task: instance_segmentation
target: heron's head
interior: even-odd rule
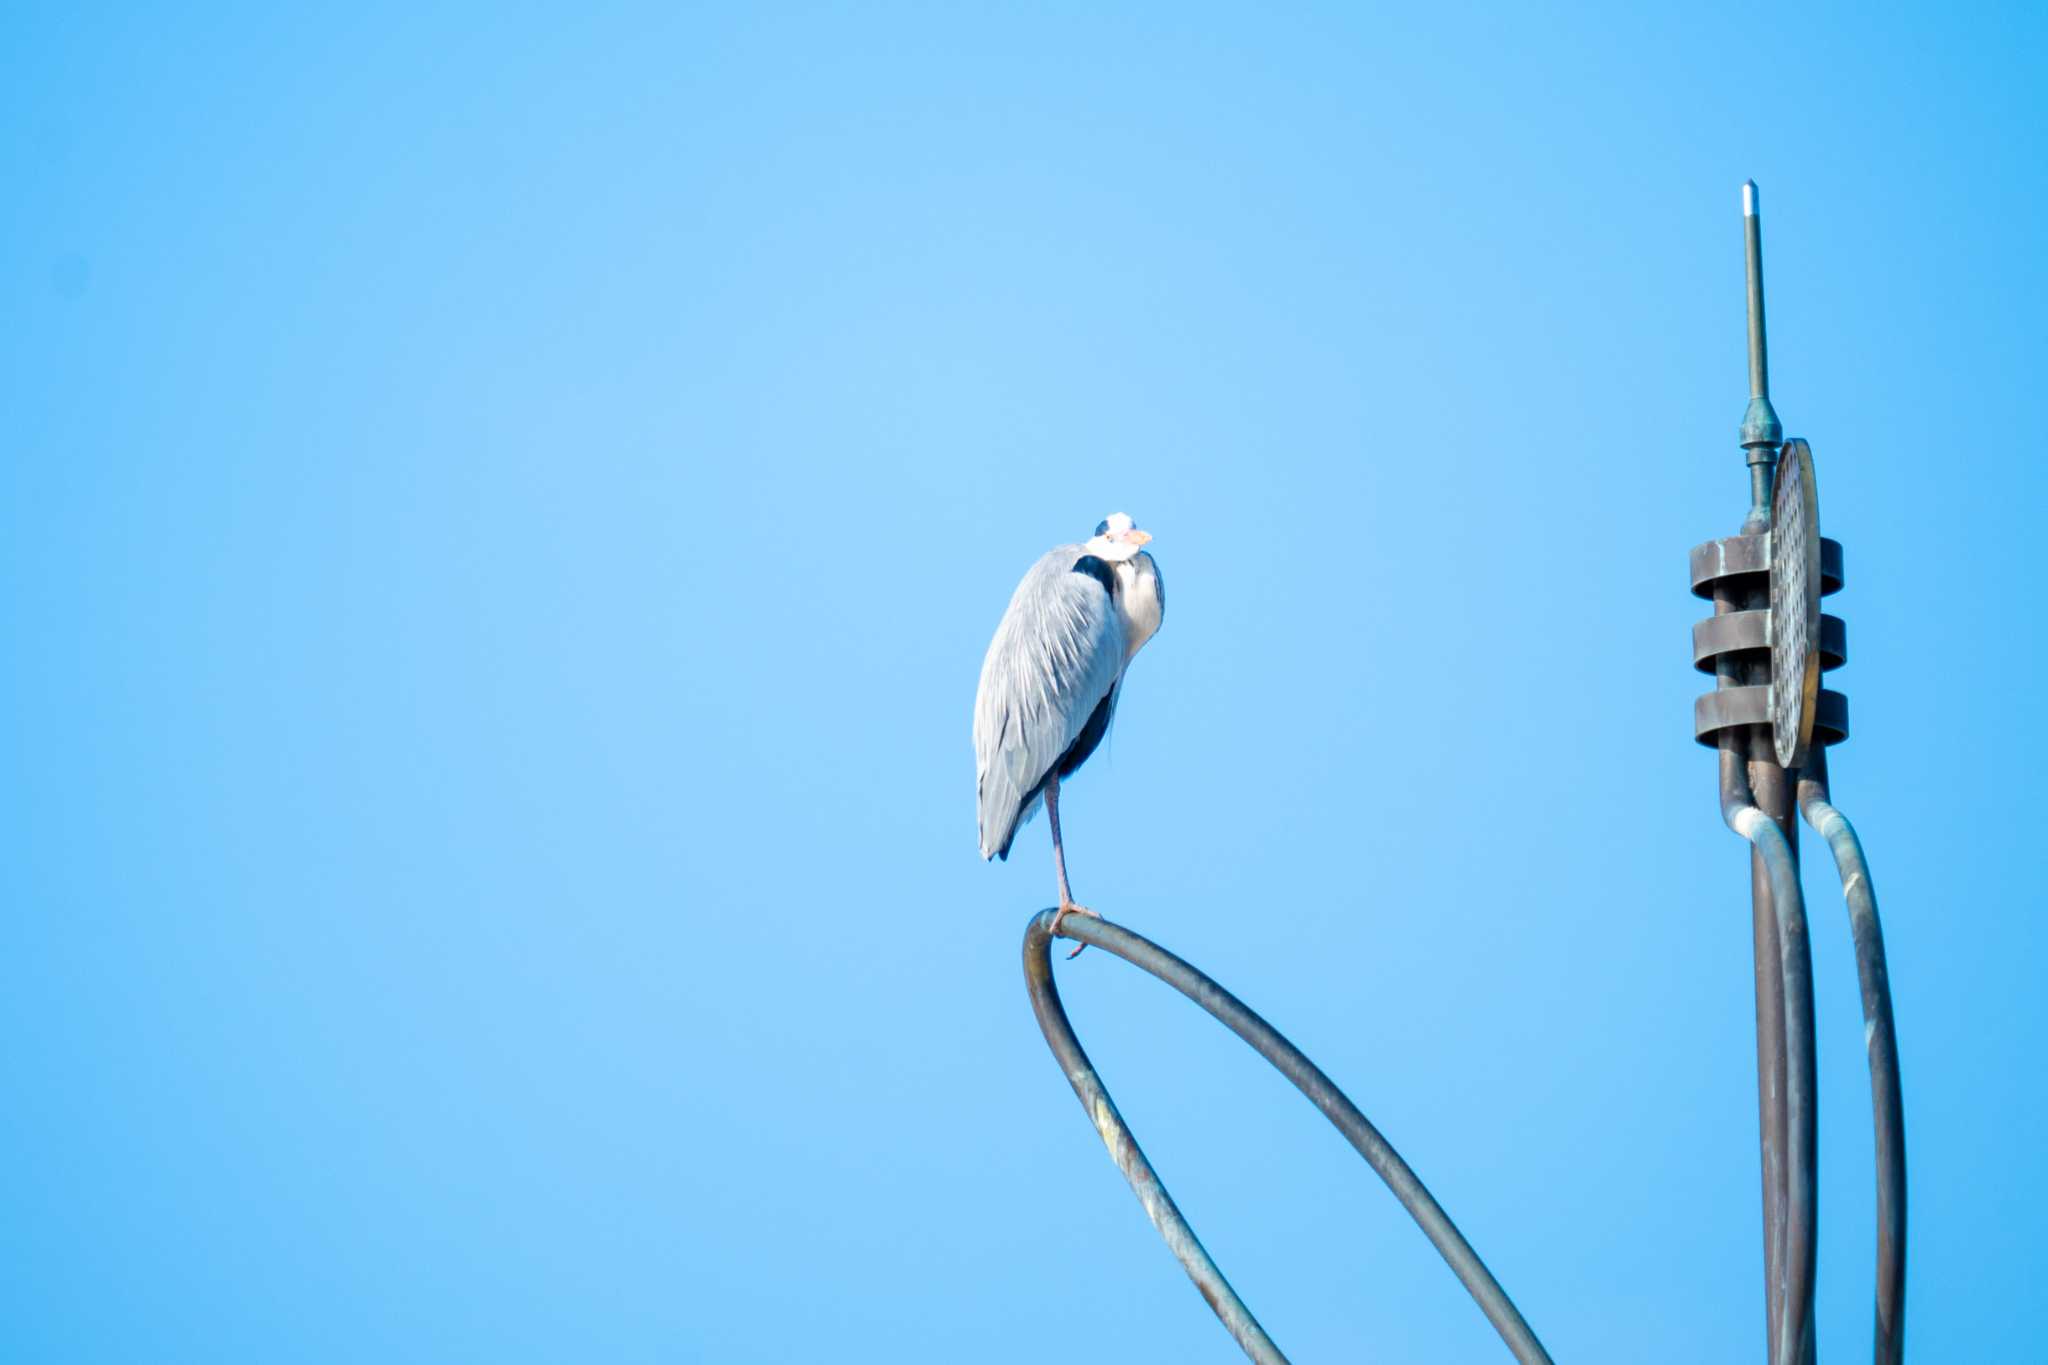
[[[1085,551],[1110,563],[1120,563],[1132,560],[1152,538],[1150,534],[1136,528],[1131,517],[1119,511],[1110,515],[1099,524],[1093,538],[1085,543]]]

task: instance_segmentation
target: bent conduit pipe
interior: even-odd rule
[[[1906,1179],[1902,1092],[1896,1036],[1883,935],[1867,862],[1852,824],[1831,805],[1824,751],[1819,751],[1798,783],[1799,805],[1809,825],[1827,841],[1837,863],[1848,908],[1865,1026],[1875,1131],[1877,1246],[1874,1340],[1874,1358],[1878,1365],[1896,1365],[1903,1358],[1906,1245]]]
[[[1778,1257],[1781,1294],[1774,1341],[1774,1365],[1795,1365],[1802,1359],[1811,1328],[1815,1278],[1817,1201],[1814,1021],[1810,945],[1797,871],[1785,833],[1755,802],[1734,750],[1723,749],[1723,819],[1755,847],[1769,878],[1779,949],[1785,1044],[1784,1107],[1786,1118],[1786,1182],[1783,1232]]]
[[[1421,1181],[1367,1119],[1318,1067],[1251,1009],[1198,969],[1143,937],[1100,918],[1070,914],[1061,921],[1060,936],[1099,947],[1167,982],[1232,1030],[1295,1085],[1332,1122],[1394,1193],[1462,1282],[1518,1361],[1526,1365],[1550,1365],[1550,1357],[1496,1280]],[[1228,1331],[1252,1360],[1264,1365],[1285,1365],[1285,1358],[1227,1282],[1174,1203],[1120,1115],[1072,1029],[1053,979],[1050,949],[1053,910],[1033,916],[1023,938],[1023,963],[1032,1007],[1045,1038],[1109,1152],[1165,1242]]]

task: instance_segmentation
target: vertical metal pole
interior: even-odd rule
[[[1786,1058],[1780,950],[1768,875],[1761,853],[1751,848],[1753,935],[1760,1151],[1764,1234],[1768,1360],[1779,1360],[1778,1333],[1782,1310],[1786,1188],[1784,1162],[1787,1137],[1784,1083]],[[1752,502],[1741,533],[1758,534],[1768,529],[1776,454],[1783,432],[1768,396],[1768,370],[1765,334],[1758,192],[1753,180],[1742,187],[1746,266],[1749,376],[1751,395],[1739,432],[1750,472]],[[1768,751],[1769,738],[1753,732],[1746,752],[1733,756],[1747,764],[1746,776],[1754,798],[1775,821],[1784,805],[1781,780],[1776,802],[1767,803],[1766,793],[1758,788],[1756,754]],[[1716,667],[1723,686],[1732,685],[1725,675],[1740,671],[1735,681],[1752,684],[1769,682],[1753,666],[1723,662]],[[1733,729],[1722,733],[1724,789],[1731,749],[1739,747]],[[1739,606],[1747,610],[1767,606],[1767,592],[1749,591]],[[1728,610],[1725,590],[1716,594],[1717,611]]]
[[[1765,531],[1769,526],[1773,474],[1783,430],[1768,395],[1768,366],[1765,333],[1759,194],[1753,179],[1742,186],[1747,285],[1748,356],[1751,397],[1740,428],[1740,443],[1746,450],[1751,475],[1752,505],[1741,531],[1744,535]]]
[[[1793,1181],[1801,1182],[1805,1208],[1812,1209],[1814,1171],[1790,1169],[1792,1138],[1785,1080],[1788,1067],[1800,1060],[1788,1056],[1784,948],[1778,932],[1779,908],[1774,904],[1770,876],[1762,851],[1752,846],[1751,857],[1758,1062],[1760,1152],[1763,1193],[1768,1352],[1770,1360],[1811,1359],[1811,1314],[1795,1316],[1806,1324],[1805,1338],[1791,1349],[1779,1337],[1786,1322],[1787,1266],[1811,1263],[1813,1226],[1809,1218],[1795,1226],[1789,1216]],[[1745,535],[1767,530],[1782,428],[1769,397],[1759,195],[1754,180],[1742,187],[1746,263],[1748,364],[1751,395],[1739,432],[1751,478],[1752,505],[1742,529]],[[1777,764],[1770,727],[1751,727],[1747,775],[1754,802],[1785,834],[1796,874],[1798,847],[1797,810],[1789,775]],[[1769,662],[1747,665],[1747,683],[1769,685]],[[1768,588],[1751,590],[1742,606],[1752,610],[1768,608]],[[1800,1146],[1810,1158],[1814,1148],[1810,1135]],[[1727,609],[1717,594],[1717,611]]]
[[[1763,856],[1752,847],[1753,942],[1766,1299],[1767,1361],[1778,1361],[1777,1339],[1783,1298],[1782,1265],[1786,1192],[1784,1165],[1787,1138],[1784,1082],[1786,1055],[1784,1000],[1778,932]],[[1741,727],[1730,726],[1720,731],[1720,792],[1723,811],[1752,803],[1749,757],[1754,747]],[[1748,665],[1737,664],[1730,653],[1716,660],[1717,685],[1724,689],[1750,682]],[[1736,592],[1725,580],[1715,588],[1715,613],[1724,614],[1753,604],[1736,600]]]
[[[1789,1139],[1785,1086],[1787,1055],[1782,974],[1783,964],[1768,871],[1762,853],[1751,847],[1751,864],[1759,1132],[1767,1315],[1767,1360],[1779,1361],[1778,1331],[1783,1318],[1787,1183],[1786,1156]],[[1752,787],[1758,764],[1746,762]],[[1724,744],[1736,744],[1734,730],[1725,733]],[[1736,762],[1745,762],[1748,757],[1737,753]],[[1776,819],[1767,805],[1764,813]],[[1766,794],[1755,792],[1760,802]]]
[[[1795,1059],[1789,1055],[1785,994],[1785,960],[1770,878],[1762,852],[1752,846],[1751,861],[1758,1029],[1760,1141],[1764,1152],[1766,1263],[1774,1335],[1785,1320],[1783,1313],[1789,1267],[1811,1260],[1814,1225],[1791,1219],[1791,1185],[1797,1180],[1807,1187],[1810,1208],[1815,1172],[1811,1164],[1802,1170],[1792,1170],[1793,1139],[1785,1078]],[[1776,764],[1771,728],[1752,726],[1752,750],[1748,768],[1755,804],[1784,832],[1795,874],[1798,866],[1797,812],[1787,772]],[[1809,1335],[1793,1357],[1810,1360],[1813,1346]],[[1772,1360],[1787,1359],[1785,1342],[1773,1343]],[[1810,1138],[1801,1146],[1811,1162],[1814,1147]],[[1794,951],[1803,951],[1804,914],[1800,914],[1802,941]],[[1803,1315],[1810,1335],[1811,1314]],[[1768,674],[1768,664],[1756,666]],[[1812,1030],[1805,1030],[1810,1046]]]

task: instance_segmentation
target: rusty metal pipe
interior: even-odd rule
[[[1098,947],[1136,965],[1180,991],[1238,1035],[1308,1097],[1384,1181],[1460,1279],[1519,1363],[1549,1365],[1550,1357],[1494,1277],[1428,1190],[1380,1133],[1320,1069],[1268,1023],[1201,971],[1145,938],[1103,919],[1069,914],[1060,923],[1060,936]],[[1285,1359],[1225,1280],[1165,1190],[1109,1096],[1072,1029],[1053,981],[1050,947],[1053,910],[1046,910],[1030,920],[1024,936],[1023,961],[1032,1007],[1052,1051],[1110,1153],[1154,1225],[1231,1335],[1254,1361],[1273,1362]]]
[[[1816,1246],[1817,1197],[1814,1024],[1810,948],[1793,847],[1783,828],[1760,806],[1754,789],[1744,732],[1731,726],[1719,736],[1719,790],[1724,820],[1753,845],[1753,925],[1757,1028],[1760,1150],[1763,1183],[1768,1360],[1775,1365],[1798,1365],[1810,1357]],[[1738,683],[1741,665],[1727,656],[1717,661],[1717,680],[1722,688]],[[1717,614],[1735,609],[1734,594],[1728,586],[1716,586]]]
[[[1795,811],[1788,772],[1778,764],[1770,728],[1725,726],[1718,735],[1722,816],[1750,842],[1758,1050],[1759,1122],[1764,1187],[1767,1354],[1773,1365],[1809,1365],[1814,1356],[1813,1325],[1817,1203],[1817,1128],[1811,955],[1799,877]],[[1751,505],[1741,535],[1770,545],[1772,495],[1783,430],[1769,398],[1759,192],[1754,180],[1742,186],[1750,396],[1738,434],[1750,475]],[[1727,650],[1716,657],[1717,691],[1737,686],[1767,687],[1772,681],[1766,661],[1739,661]],[[1769,592],[1752,581],[1740,587],[1723,574],[1713,590],[1717,616],[1736,609],[1735,592],[1744,591],[1743,609],[1768,609]]]
[[[1752,754],[1748,769],[1755,807],[1781,832],[1793,883],[1801,886],[1798,835],[1799,818],[1789,773],[1777,763],[1772,727],[1761,725],[1752,728]],[[1784,1157],[1781,1169],[1783,1221],[1779,1265],[1781,1278],[1801,1259],[1814,1260],[1818,1216],[1802,1222],[1793,1216],[1791,1187],[1798,1182],[1817,1198],[1817,1139],[1806,1147],[1809,1161],[1797,1161],[1791,1138],[1794,1118],[1789,1083],[1777,1115],[1779,1140]],[[1781,939],[1776,889],[1779,874],[1772,871],[1770,857],[1753,846],[1751,861],[1753,927],[1771,944],[1770,962],[1776,966],[1776,976],[1766,976],[1766,994],[1782,993],[1787,1017],[1793,1006],[1793,996],[1779,987],[1791,962]],[[1797,941],[1796,958],[1810,978],[1811,950],[1802,892],[1793,931]],[[1805,1310],[1806,1334],[1792,1358],[1801,1365],[1812,1365],[1815,1355],[1812,1314],[1813,1282],[1810,1277]],[[1783,1030],[1781,1072],[1791,1075],[1793,1037],[1789,1027]],[[1816,1026],[1809,988],[1802,1021],[1809,1041],[1815,1036]],[[1818,1066],[1809,1062],[1808,1075],[1814,1075]],[[1816,1096],[1817,1079],[1806,1093]],[[1787,1319],[1781,1302],[1780,1322]]]
[[[1902,1087],[1884,941],[1868,865],[1853,826],[1831,803],[1824,750],[1817,750],[1798,782],[1799,805],[1809,825],[1829,843],[1841,877],[1850,920],[1865,1026],[1875,1131],[1877,1246],[1874,1335],[1874,1359],[1878,1365],[1896,1365],[1903,1357],[1907,1203]]]
[[[1723,814],[1729,826],[1748,840],[1761,858],[1770,882],[1770,900],[1777,927],[1784,1023],[1785,1197],[1779,1280],[1782,1287],[1773,1348],[1774,1365],[1797,1365],[1804,1355],[1811,1326],[1815,1277],[1817,1190],[1815,1155],[1817,1131],[1814,1092],[1816,1070],[1810,949],[1797,871],[1785,832],[1755,803],[1725,804]]]
[[[1752,853],[1752,925],[1756,1030],[1760,1168],[1762,1187],[1767,1361],[1776,1361],[1783,1300],[1782,1262],[1785,1239],[1786,1173],[1784,1158],[1787,1126],[1784,1086],[1786,1052],[1784,999],[1779,942],[1761,855]],[[1749,747],[1745,728],[1730,726],[1718,734],[1719,792],[1723,811],[1756,804],[1749,780],[1745,749]],[[1725,689],[1745,683],[1744,667],[1730,651],[1715,659],[1717,688]],[[1716,615],[1724,615],[1740,608],[1732,581],[1724,579],[1713,589]]]

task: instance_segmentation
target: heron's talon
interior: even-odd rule
[[[1100,919],[1101,914],[1085,906],[1070,902],[1063,902],[1057,910],[1049,932],[1053,936],[1057,936],[1062,922],[1068,914],[1078,914]],[[1067,955],[1069,960],[1079,955],[1087,945],[1081,942]]]

